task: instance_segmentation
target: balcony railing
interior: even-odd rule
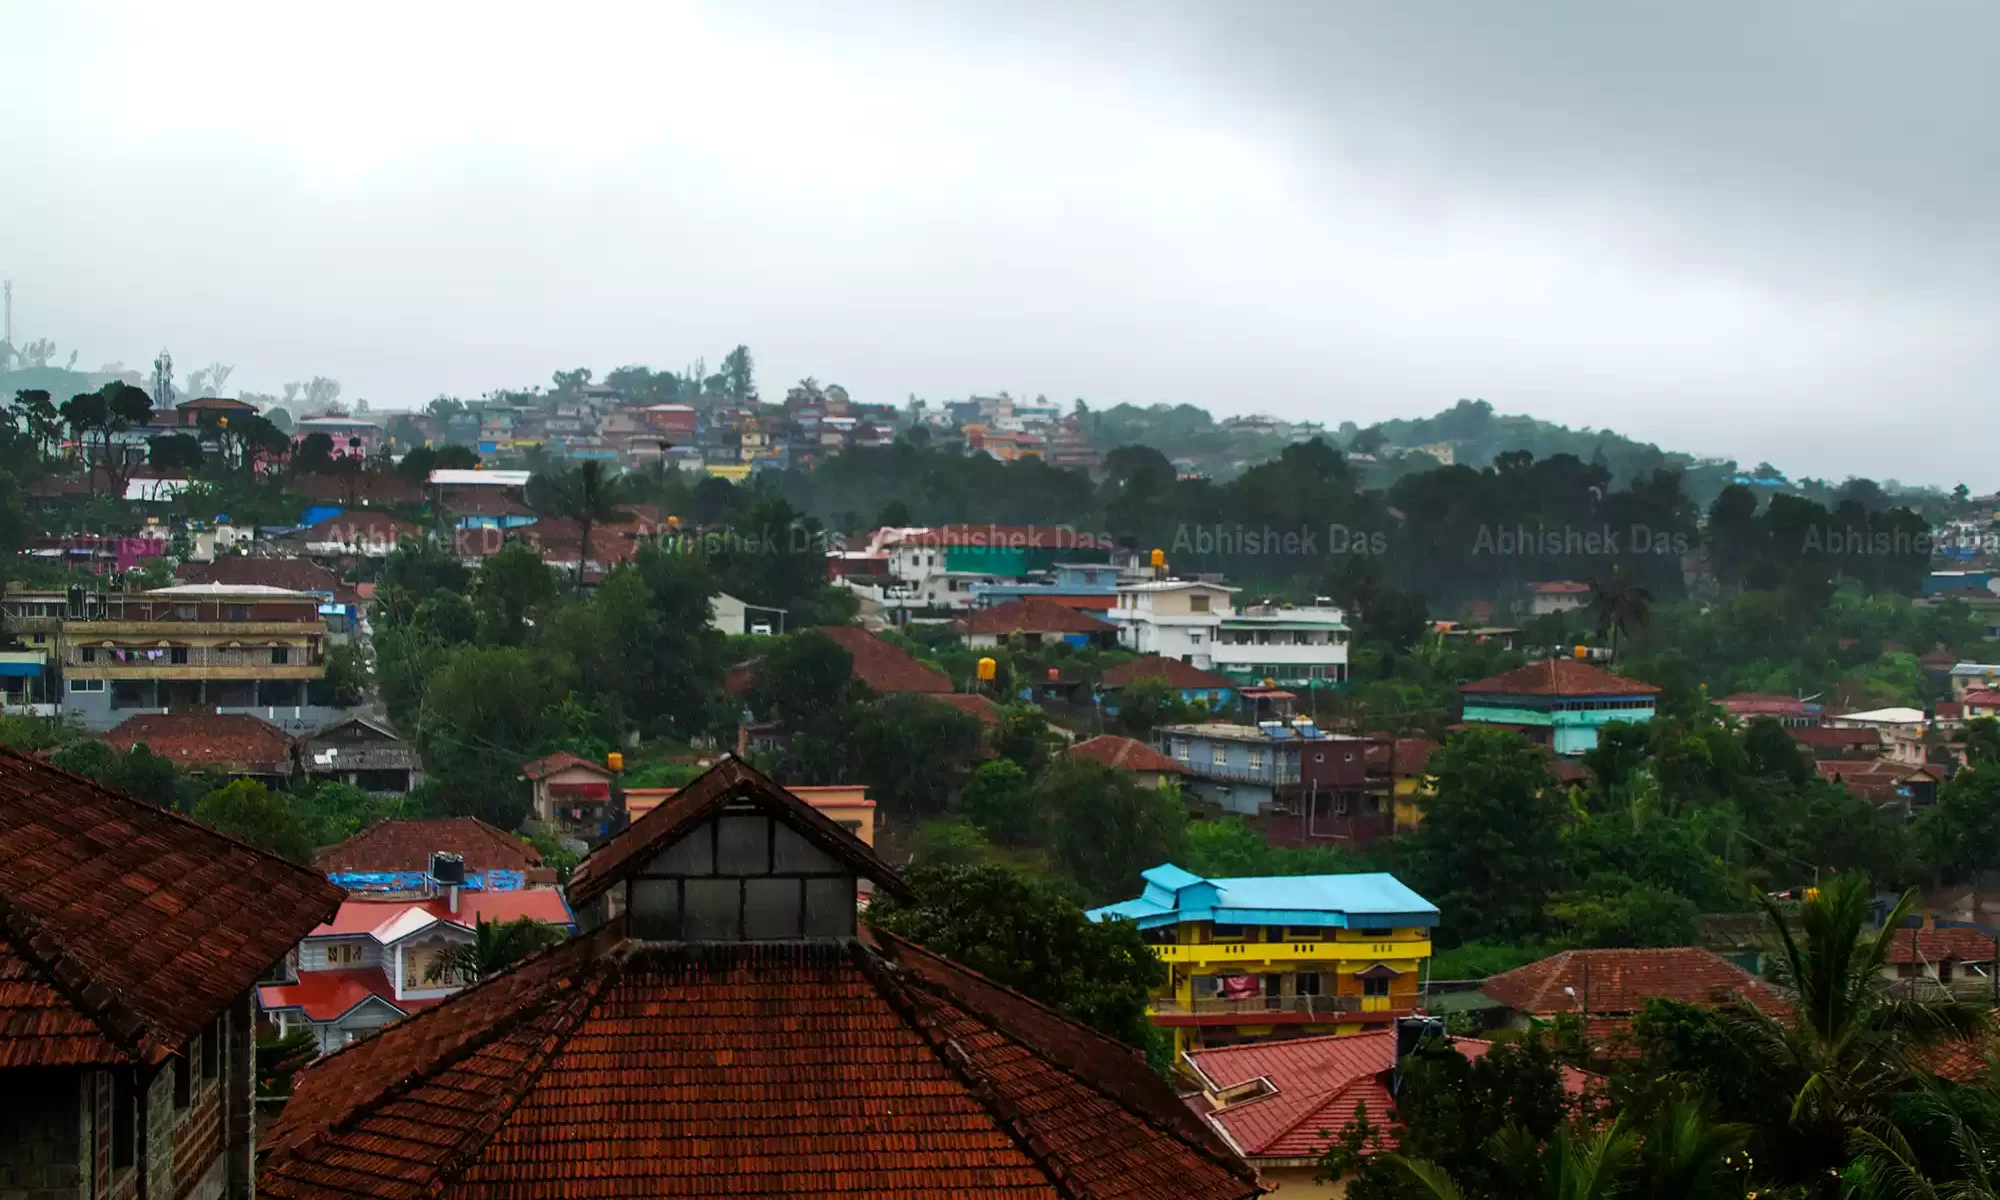
[[[1151,947],[1161,960],[1170,965],[1209,966],[1247,966],[1266,963],[1304,961],[1391,961],[1424,959],[1432,954],[1430,939],[1388,938],[1361,940],[1325,939],[1276,942],[1223,942],[1199,944],[1156,944]]]
[[[1175,1000],[1159,1000],[1153,1006],[1154,1014],[1167,1017],[1208,1016],[1241,1016],[1247,1019],[1273,1014],[1336,1017],[1370,1011],[1369,1003],[1380,1001],[1381,1011],[1386,1011],[1390,997],[1367,997],[1347,995],[1327,996],[1296,996],[1263,996],[1234,999],[1217,997],[1197,998],[1185,1003]]]

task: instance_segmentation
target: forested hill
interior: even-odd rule
[[[1385,488],[1406,474],[1439,466],[1431,452],[1447,447],[1452,463],[1480,468],[1490,466],[1499,454],[1525,451],[1540,460],[1564,453],[1609,472],[1614,486],[1625,486],[1663,469],[1681,472],[1688,499],[1704,507],[1737,478],[1786,481],[1783,489],[1827,504],[1835,499],[1839,481],[1789,478],[1769,463],[1750,465],[1727,459],[1707,459],[1640,441],[1607,429],[1577,429],[1525,415],[1499,415],[1486,400],[1464,399],[1433,416],[1391,420],[1364,428],[1348,421],[1328,430],[1302,424],[1273,431],[1261,423],[1217,419],[1205,410],[1191,405],[1116,406],[1100,411],[1081,411],[1081,428],[1092,445],[1104,451],[1132,443],[1150,446],[1209,475],[1226,479],[1274,456],[1283,445],[1315,431],[1359,459],[1355,465],[1370,484]],[[1913,500],[1942,499],[1933,489],[1890,489]]]

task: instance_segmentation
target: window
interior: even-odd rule
[[[173,612],[173,618],[180,620],[191,621],[198,618],[198,606],[191,604],[175,605]]]
[[[361,961],[361,947],[354,943],[337,943],[325,947],[325,960],[329,966],[355,965]]]
[[[1250,936],[1249,927],[1241,925],[1218,924],[1213,925],[1213,939],[1218,942],[1247,940]]]
[[[111,1134],[110,1158],[113,1170],[129,1168],[135,1164],[137,1109],[138,1105],[135,1083],[130,1068],[118,1068],[111,1072],[110,1100]]]
[[[1227,761],[1227,746],[1220,742],[1211,744],[1211,765],[1220,766],[1225,765]]]
[[[106,690],[106,681],[102,679],[70,679],[68,683],[68,689],[71,693],[102,692]]]
[[[1210,596],[1198,593],[1189,596],[1189,607],[1191,612],[1200,613],[1206,613],[1210,611]]]
[[[286,665],[289,661],[289,646],[273,646],[270,650],[270,661],[272,665]]]
[[[226,619],[233,621],[245,621],[250,619],[251,613],[250,605],[228,605],[226,612]]]
[[[1368,978],[1362,980],[1363,988],[1363,995],[1369,997],[1385,997],[1389,995],[1390,980],[1386,978]]]
[[[97,647],[84,646],[79,649],[79,662],[83,664],[94,664],[97,660]]]
[[[1264,765],[1264,753],[1262,748],[1253,747],[1248,751],[1249,769],[1253,771],[1261,771]]]
[[[1191,745],[1187,740],[1177,738],[1172,740],[1173,755],[1176,759],[1185,762],[1191,759]]]
[[[226,1017],[219,1016],[205,1031],[201,1037],[199,1050],[201,1077],[205,1080],[214,1080],[219,1076],[221,1067],[221,1045],[225,1035]]]
[[[1295,993],[1300,996],[1316,997],[1322,994],[1321,989],[1321,976],[1317,973],[1302,973],[1296,976],[1295,985]]]
[[[1315,941],[1321,939],[1324,931],[1318,927],[1291,927],[1286,930],[1286,939],[1292,941]]]
[[[1347,815],[1350,810],[1350,801],[1348,796],[1345,792],[1336,794],[1334,805],[1335,815]]]
[[[187,665],[189,661],[189,648],[184,646],[177,646],[169,648],[169,665]]]

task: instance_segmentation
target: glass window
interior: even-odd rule
[[[855,928],[856,885],[853,876],[804,880],[804,936],[811,938],[845,938],[853,936]]]
[[[273,646],[270,650],[270,661],[272,665],[286,665],[289,661],[289,646]]]
[[[186,665],[189,661],[189,647],[178,646],[169,648],[169,665]]]
[[[1211,747],[1211,763],[1218,766],[1226,764],[1227,758],[1227,747],[1221,743],[1214,743]]]
[[[1213,937],[1216,942],[1249,940],[1251,927],[1240,925],[1218,923],[1213,926]]]
[[[1264,764],[1264,754],[1262,749],[1253,747],[1249,751],[1249,768],[1253,771],[1260,771]]]
[[[1311,996],[1315,997],[1321,995],[1321,975],[1317,973],[1302,973],[1296,976],[1295,994],[1302,996]]]
[[[802,881],[795,879],[767,879],[749,879],[744,882],[744,935],[747,940],[793,940],[802,937],[803,907]]]
[[[1210,611],[1209,596],[1197,593],[1189,597],[1190,612],[1203,613]]]
[[[715,826],[709,822],[699,826],[657,854],[646,869],[648,873],[679,875],[708,875],[714,873],[713,839]]]
[[[735,879],[690,879],[685,882],[683,939],[689,942],[742,940],[741,919],[742,881]]]
[[[842,868],[833,858],[801,834],[782,821],[775,821],[773,825],[773,871],[780,873],[821,873],[838,871]],[[858,830],[859,821],[843,821],[842,825],[852,831]]]
[[[86,646],[79,649],[79,662],[83,664],[92,664],[96,662],[97,656],[97,648]]]
[[[1373,978],[1362,980],[1364,996],[1375,997],[1385,997],[1389,995],[1390,989],[1390,980],[1386,978]]]
[[[718,818],[716,869],[718,874],[751,875],[770,874],[770,819],[760,813],[747,815],[725,814]]]
[[[673,940],[680,936],[680,883],[675,880],[636,879],[629,883],[630,927],[634,937],[651,940]]]

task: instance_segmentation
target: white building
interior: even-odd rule
[[[1590,584],[1574,581],[1550,581],[1530,583],[1530,616],[1541,616],[1580,610],[1590,603],[1592,591]]]
[[[1104,617],[1119,626],[1120,646],[1141,654],[1154,654],[1175,659],[1204,670],[1213,667],[1216,638],[1224,619],[1232,615],[1232,596],[1238,589],[1219,584],[1182,580],[1166,580],[1120,584],[1114,606]]]
[[[1211,652],[1212,668],[1248,684],[1268,680],[1279,687],[1333,686],[1347,680],[1350,631],[1341,608],[1327,603],[1304,607],[1265,605],[1247,606],[1242,612],[1224,617],[1217,628]]]

